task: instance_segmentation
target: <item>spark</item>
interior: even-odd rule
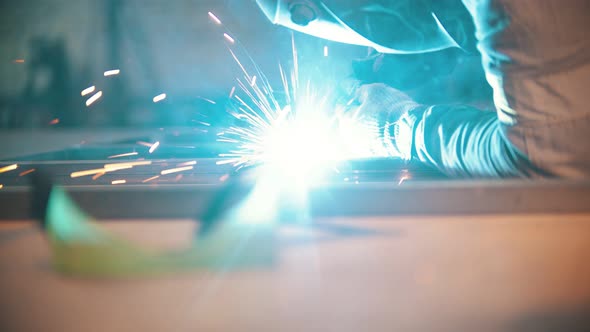
[[[211,124],[203,121],[198,121],[196,122],[205,126],[211,126]]]
[[[197,163],[197,161],[193,161],[195,160],[192,161],[184,162],[177,165],[178,167],[187,166],[196,165]]]
[[[128,153],[125,153],[116,155],[112,155],[106,158],[108,159],[112,159],[124,157],[133,156],[138,155],[138,152],[132,152]]]
[[[169,169],[163,170],[161,171],[161,175],[165,175],[175,173],[184,171],[191,170],[195,167],[193,166],[188,166],[184,167],[181,167]]]
[[[160,94],[154,97],[153,100],[154,103],[157,103],[165,99],[166,99],[167,95],[165,93],[161,93],[163,94]]]
[[[94,175],[101,173],[113,172],[126,169],[130,169],[134,167],[133,166],[127,165],[120,165],[122,166],[114,167],[93,169],[81,171],[72,172],[70,175],[71,178],[76,178],[85,176]]]
[[[236,43],[235,42],[234,38],[232,38],[229,34],[225,33],[223,34],[225,35],[223,35],[226,40],[232,44]]]
[[[98,100],[98,99],[102,97],[102,91],[98,91],[98,92],[91,96],[86,102],[86,106],[88,107]]]
[[[59,118],[56,118],[52,120],[47,124],[51,125],[54,125],[59,124],[60,121]]]
[[[159,178],[161,176],[157,175],[146,179],[142,181],[142,183],[146,183],[154,180]]]
[[[16,59],[12,62],[20,64],[25,63],[25,60],[23,59]]]
[[[157,142],[156,142],[150,146],[149,153],[151,154],[159,147],[160,143],[158,140]]]
[[[124,180],[114,180],[110,183],[113,185],[125,184],[128,181]]]
[[[218,104],[214,101],[210,99],[204,97],[198,96],[200,97],[196,97],[198,98],[214,105]]]
[[[224,182],[228,180],[230,175],[229,174],[226,174],[222,175],[219,179],[220,182]]]
[[[85,88],[85,89],[81,91],[81,96],[85,96],[95,91],[96,89],[96,87],[95,86],[91,86],[87,88]]]
[[[100,172],[102,173],[98,173],[93,176],[92,179],[94,181],[106,174],[105,172]]]
[[[208,15],[213,21],[214,22],[219,25],[222,25],[222,23],[220,19],[214,14],[212,12],[208,12]]]
[[[139,145],[140,145],[150,148],[148,147],[152,147],[153,143],[150,143],[142,141],[137,141],[136,143]]]
[[[0,173],[3,173],[15,170],[18,168],[18,164],[14,164],[0,168]]]
[[[3,189],[4,185],[2,184],[0,184],[0,189]]]
[[[311,183],[310,179],[322,176],[337,169],[338,164],[349,159],[370,157],[383,154],[379,129],[365,123],[345,114],[344,107],[337,103],[336,92],[329,80],[314,80],[300,72],[297,49],[293,37],[292,42],[293,64],[288,72],[279,64],[284,98],[278,98],[268,79],[246,50],[248,62],[243,62],[231,47],[229,51],[244,76],[236,78],[237,85],[231,88],[230,97],[234,102],[230,105],[229,114],[241,122],[218,133],[218,141],[229,145],[228,151],[219,154],[220,160],[216,161],[216,165],[231,165],[237,169],[257,165],[265,165],[262,170],[270,174],[276,174],[300,187],[302,182]],[[236,42],[230,35],[224,34],[225,38],[232,43]],[[324,46],[324,55],[328,57],[328,47]]]
[[[140,166],[151,165],[153,161],[138,161],[136,162],[127,162],[121,163],[105,164],[104,167],[106,169],[112,169],[119,168]]]
[[[31,169],[24,171],[19,174],[19,178],[20,177],[27,175],[36,171],[36,169],[34,168],[32,169]]]
[[[403,174],[404,173],[400,178],[398,184],[399,185],[400,185],[407,180],[410,180],[412,177],[408,172],[407,170],[403,170]]]
[[[114,69],[112,70],[108,70],[104,72],[104,76],[106,77],[113,76],[120,74],[120,70],[118,69]]]

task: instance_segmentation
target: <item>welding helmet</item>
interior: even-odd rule
[[[472,31],[456,24],[458,15],[466,24],[473,23],[469,14],[462,4],[461,0],[257,0],[257,4],[272,23],[328,40],[372,47],[380,53],[408,54],[435,51],[451,47],[467,47],[471,40]]]

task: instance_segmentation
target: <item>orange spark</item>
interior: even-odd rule
[[[3,173],[8,172],[14,170],[18,168],[18,164],[14,164],[0,168],[0,173]]]
[[[34,172],[37,170],[34,168],[32,169],[31,169],[24,171],[19,174],[19,177],[21,177]]]
[[[93,169],[87,170],[74,172],[70,174],[70,178],[74,178],[86,176],[93,175],[101,173],[114,172],[120,170],[126,169],[130,169],[134,166],[124,165],[123,165],[115,167],[113,166],[106,168]]]
[[[56,118],[52,120],[49,122],[49,125],[55,125],[59,123],[60,122],[59,118]]]
[[[105,175],[105,172],[101,172],[103,173],[98,173],[93,176],[92,179],[92,180],[96,180],[102,176]]]
[[[215,15],[211,12],[208,12],[209,17],[217,24],[220,25],[222,24],[221,20]]]
[[[86,105],[87,107],[92,105],[95,102],[102,97],[102,91],[99,91],[93,95],[86,101]]]
[[[121,163],[105,164],[104,167],[106,169],[128,168],[131,168],[136,166],[140,166],[151,165],[153,161],[139,161],[135,162],[125,162]]]
[[[233,39],[229,34],[225,33],[224,34],[224,38],[232,44],[235,43],[234,37]]]
[[[95,91],[95,86],[91,86],[81,91],[81,96],[85,96]]]
[[[177,165],[178,167],[187,166],[196,165],[197,163],[197,161],[187,161],[189,162],[184,162]]]
[[[156,103],[157,103],[165,99],[166,99],[167,95],[164,93],[158,95],[154,97],[153,98],[153,102]]]
[[[149,150],[150,155],[152,153],[159,147],[160,143],[158,140],[157,142],[156,142],[152,145],[151,146]]]
[[[136,152],[129,152],[131,153],[127,153],[115,155],[109,156],[108,159],[120,158],[122,157],[133,156],[139,154]]]
[[[140,145],[147,147],[150,147],[154,144],[142,141],[138,141],[136,142],[139,146]]]
[[[120,71],[119,69],[114,69],[112,70],[108,70],[104,72],[104,75],[105,77],[117,75],[121,72]]]
[[[161,176],[157,175],[146,179],[142,181],[142,183],[146,183],[154,180],[159,178]]]
[[[161,171],[161,175],[165,175],[175,173],[184,171],[191,170],[195,167],[191,166],[185,166],[187,167],[183,167],[173,168]]]

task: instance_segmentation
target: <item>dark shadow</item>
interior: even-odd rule
[[[553,309],[549,309],[542,311],[535,312],[516,320],[508,325],[506,331],[556,332],[568,331],[569,332],[581,332],[590,331],[590,302],[576,306],[566,307],[557,307]]]
[[[26,61],[27,73],[25,86],[21,96],[19,106],[13,110],[12,125],[16,127],[33,127],[53,125],[58,126],[72,126],[79,125],[78,113],[74,111],[74,105],[71,70],[71,66],[67,52],[65,41],[61,38],[35,37],[30,42],[30,58]],[[58,123],[51,123],[54,119],[58,119]]]

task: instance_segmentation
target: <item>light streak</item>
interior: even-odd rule
[[[328,57],[329,55],[329,51],[328,46],[324,46],[324,57]]]
[[[104,167],[106,169],[110,169],[128,167],[142,166],[151,165],[153,161],[137,161],[135,162],[129,162],[119,163],[105,164]]]
[[[177,165],[178,167],[187,166],[196,165],[197,163],[197,161],[190,161],[186,162],[180,163]]]
[[[159,178],[160,176],[161,175],[157,175],[146,179],[142,181],[142,183],[146,183],[154,180]]]
[[[228,180],[230,175],[229,174],[226,174],[222,175],[219,179],[220,182],[224,182]]]
[[[160,94],[154,97],[153,100],[154,103],[157,103],[165,99],[166,99],[167,95],[165,93],[161,93],[163,94]]]
[[[408,170],[404,170],[402,171],[403,175],[400,178],[398,184],[399,185],[400,185],[407,180],[413,179],[412,178],[412,177]]]
[[[102,97],[102,91],[98,91],[98,92],[91,96],[86,102],[86,106],[88,107],[90,106],[100,98]]]
[[[185,166],[187,167],[182,167],[174,168],[163,170],[161,171],[161,175],[165,175],[175,173],[191,170],[195,167],[191,166]]]
[[[25,63],[25,60],[23,59],[16,59],[12,62],[19,64]]]
[[[93,169],[81,171],[72,172],[70,175],[71,178],[84,177],[82,176],[94,175],[100,173],[106,172],[107,171],[103,168],[99,168],[101,169]]]
[[[34,168],[32,169],[31,169],[24,171],[19,174],[19,178],[20,177],[27,175],[36,171],[36,169]]]
[[[128,181],[124,180],[114,180],[110,183],[113,185],[125,184]]]
[[[103,173],[98,173],[93,176],[92,179],[94,181],[106,174],[105,172],[101,172]]]
[[[150,146],[149,153],[151,154],[159,147],[160,143],[158,140],[157,142],[156,142]]]
[[[153,143],[150,143],[142,141],[139,141],[135,142],[139,145],[141,145],[147,147],[152,147]]]
[[[214,22],[219,25],[222,25],[222,23],[220,19],[215,15],[211,12],[209,10],[208,15],[211,19]]]
[[[257,77],[255,74],[252,78],[250,85],[252,86],[256,85]]]
[[[103,173],[119,171],[119,170],[130,169],[134,167],[132,166],[127,165],[125,166],[114,167],[94,169],[72,172],[70,175],[71,178],[75,178]]]
[[[18,168],[18,164],[14,164],[0,168],[0,173],[3,173],[15,170]]]
[[[54,125],[59,124],[60,121],[59,118],[56,118],[52,120],[47,124],[51,125]]]
[[[106,77],[113,76],[120,74],[120,70],[118,69],[114,69],[112,70],[108,70],[104,72],[104,76]]]
[[[106,158],[108,159],[112,159],[124,157],[133,156],[138,155],[138,152],[132,152],[128,153],[125,153],[116,155],[112,155]]]
[[[232,44],[236,43],[235,42],[234,38],[232,38],[229,34],[225,33],[223,34],[225,35],[223,35],[226,40]]]
[[[89,94],[94,92],[96,89],[96,87],[95,86],[91,86],[81,91],[81,96],[85,96]]]
[[[210,99],[204,97],[198,96],[200,97],[196,97],[198,98],[214,105],[218,104],[214,101]]]

